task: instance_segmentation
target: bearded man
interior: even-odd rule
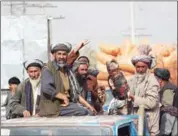
[[[160,120],[160,136],[165,135],[165,136],[168,135],[174,136],[177,135],[177,130],[178,112],[178,97],[177,92],[178,94],[178,90],[177,86],[176,86],[170,82],[170,73],[168,69],[164,68],[157,68],[155,69],[154,70],[154,74],[156,77],[160,85],[161,89],[159,95],[160,93],[160,115],[161,113]]]
[[[149,55],[149,53],[151,50],[150,46],[146,45],[142,45],[138,47],[138,49],[140,54],[137,56],[132,57],[131,63],[134,65],[136,69],[136,73],[135,74],[132,78],[128,80],[128,82],[130,89],[130,94],[128,94],[128,97],[132,99],[134,108],[134,113],[137,113],[139,106],[142,105],[144,106],[147,117],[148,126],[150,134],[151,135],[157,135],[159,132],[159,107],[159,95],[160,87],[158,82],[154,75],[155,74],[150,73],[149,69],[153,68],[155,65],[156,64],[153,57]]]
[[[87,80],[88,64],[86,62],[80,61],[75,61],[73,65],[73,68],[72,69],[75,74],[77,80],[79,85],[79,89],[81,90],[78,90],[80,95],[86,100],[87,100]]]
[[[67,63],[68,58],[68,54],[71,50],[71,43],[69,47],[68,45],[70,44],[58,43],[51,51],[51,52],[54,56],[54,60],[47,63],[47,67],[44,68],[42,72],[42,76],[41,85],[42,83],[41,90],[42,91],[40,105],[39,104],[40,109],[39,116],[80,116],[89,115],[89,114],[88,110],[83,107],[80,106],[79,103],[83,105],[87,108],[94,114],[96,113],[96,110],[78,93],[79,89],[78,83],[76,78],[70,67]]]
[[[10,103],[10,109],[11,109],[10,113],[11,117],[10,118],[35,116],[34,115],[38,116],[38,110],[40,98],[41,82],[40,84],[41,76],[41,71],[44,65],[42,61],[37,59],[32,60],[26,61],[23,63],[25,68],[27,71],[29,78],[28,78],[24,81],[18,85],[17,89],[14,96],[11,98]]]

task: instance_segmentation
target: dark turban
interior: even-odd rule
[[[72,47],[73,46],[69,43],[60,43],[58,44],[52,48],[51,52],[52,54],[58,51],[66,51],[68,53],[71,51]]]
[[[90,62],[87,56],[81,56],[77,59],[80,61],[84,61],[88,63],[90,63]]]
[[[167,81],[168,81],[170,77],[170,73],[168,69],[162,68],[158,68],[154,69],[154,72],[155,76],[156,76],[161,79]]]
[[[88,65],[88,63],[81,61],[75,61],[73,65],[72,70],[74,72],[76,72],[80,65],[84,64]]]
[[[98,73],[99,75],[99,70],[93,67],[89,67],[88,69],[88,73],[89,75],[93,75],[93,76],[97,77]]]

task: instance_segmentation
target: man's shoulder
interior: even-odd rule
[[[153,73],[149,73],[147,77],[147,80],[149,84],[153,85],[160,86],[158,81]]]
[[[29,80],[29,78],[27,78],[19,84],[17,88],[18,93],[20,91],[21,92],[22,90],[23,92],[26,84]]]
[[[26,79],[22,81],[19,85],[20,86],[24,85],[31,79],[27,78]]]
[[[149,80],[158,82],[157,81],[157,80],[154,74],[155,73],[150,73],[152,72],[148,73],[148,77],[147,75],[148,79]]]

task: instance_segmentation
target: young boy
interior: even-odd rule
[[[10,92],[8,92],[5,102],[1,107],[5,106],[6,108],[6,119],[9,119],[10,117],[10,109],[9,104],[10,100],[12,97],[13,95],[14,97],[15,91],[17,87],[20,83],[20,81],[17,77],[13,77],[11,78],[10,78],[8,82],[9,86]]]

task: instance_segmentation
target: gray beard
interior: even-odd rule
[[[32,89],[36,89],[39,84],[41,79],[41,75],[37,78],[39,79],[33,79],[29,78],[30,82],[32,86]]]
[[[136,73],[137,84],[138,84],[144,81],[145,77],[146,77],[146,73],[142,74]]]
[[[63,61],[59,61],[58,63],[57,61],[57,65],[61,68],[64,68],[67,64],[67,63]]]

